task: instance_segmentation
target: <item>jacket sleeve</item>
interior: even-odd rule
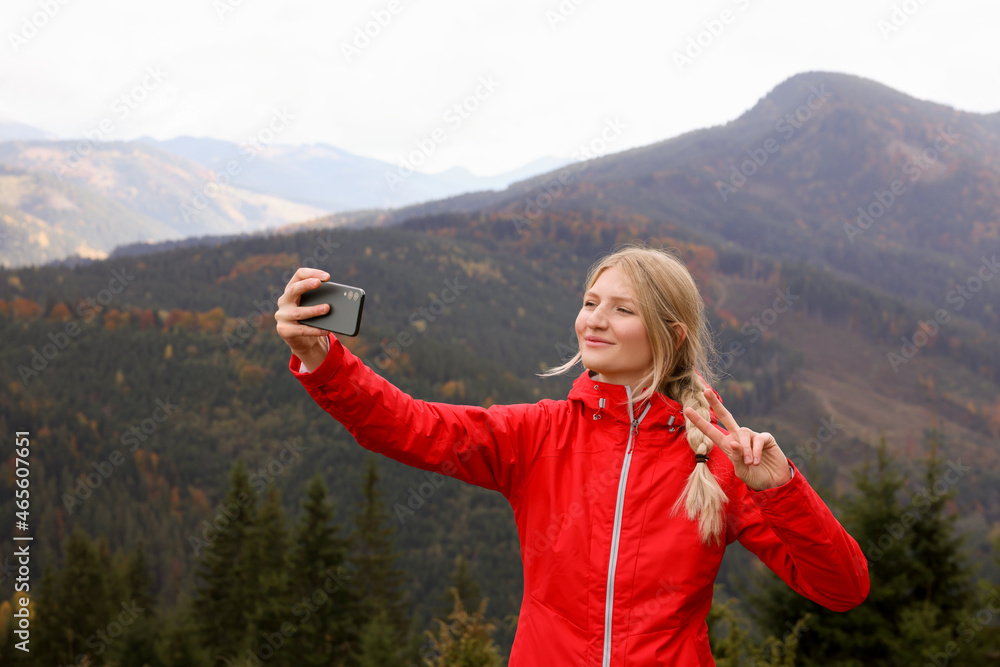
[[[867,597],[870,585],[867,560],[856,541],[847,532],[797,468],[789,461],[793,469],[793,478],[779,487],[754,492],[737,478],[733,484],[727,508],[727,543],[736,539],[760,559],[796,592],[833,611],[847,611],[862,603]]]
[[[543,404],[495,405],[488,408],[422,401],[411,397],[374,372],[340,343],[334,336],[330,336],[330,350],[324,362],[310,373],[299,372],[300,360],[292,355],[288,368],[318,404],[345,427],[362,447],[418,469],[434,472],[502,493],[508,499],[518,491],[543,434],[548,430],[548,413]]]

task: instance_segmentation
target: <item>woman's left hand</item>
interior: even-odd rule
[[[722,404],[712,389],[708,388],[704,394],[719,420],[728,430],[728,434],[703,418],[694,410],[689,407],[684,408],[685,418],[689,420],[729,457],[734,467],[735,474],[752,489],[758,491],[782,485],[791,479],[789,465],[785,456],[770,433],[757,433],[748,428],[739,426],[729,411]]]

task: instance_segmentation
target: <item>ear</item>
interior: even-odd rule
[[[675,329],[678,340],[675,350],[679,349],[686,339],[687,335],[687,327],[684,323],[678,322],[671,322],[670,326]]]

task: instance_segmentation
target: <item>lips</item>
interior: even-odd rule
[[[595,337],[589,336],[585,338],[585,343],[588,345],[597,347],[608,346],[613,344],[612,342]]]

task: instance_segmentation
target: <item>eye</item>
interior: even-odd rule
[[[624,307],[619,306],[618,310],[620,311],[627,314],[634,314],[632,311]]]
[[[593,301],[590,300],[586,300],[583,305],[585,306],[583,307],[590,307],[595,305]]]

